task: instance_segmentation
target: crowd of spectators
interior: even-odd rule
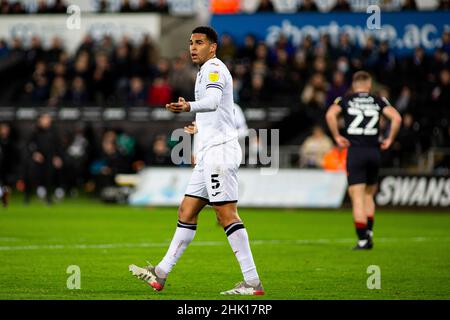
[[[149,36],[144,36],[141,42],[134,45],[126,36],[115,44],[111,36],[106,36],[98,43],[87,35],[74,55],[70,57],[59,38],[54,38],[49,48],[43,48],[40,38],[36,36],[31,39],[30,47],[26,48],[19,39],[13,39],[9,45],[4,40],[0,40],[0,59],[9,67],[4,67],[2,73],[6,81],[0,99],[4,103],[18,103],[22,105],[55,107],[66,106],[147,106],[160,106],[170,102],[172,98],[180,95],[190,99],[193,95],[192,90],[195,80],[196,72],[190,61],[189,53],[183,52],[174,59],[159,58],[157,47]]]
[[[404,56],[396,55],[387,42],[379,42],[369,36],[364,47],[358,47],[352,43],[348,34],[341,33],[337,44],[331,43],[329,35],[323,34],[317,42],[307,36],[297,48],[282,34],[274,45],[270,46],[251,35],[246,36],[242,46],[236,45],[232,37],[226,34],[221,35],[218,55],[228,66],[234,77],[235,100],[244,108],[289,106],[292,112],[300,114],[311,124],[323,124],[325,110],[336,97],[343,95],[348,91],[352,73],[357,70],[364,69],[372,73],[375,80],[374,91],[388,98],[402,114],[410,114],[413,120],[409,120],[419,151],[438,144],[449,119],[450,53],[450,31],[445,31],[441,36],[442,45],[429,54],[419,47],[412,54]],[[171,60],[159,56],[158,48],[149,36],[145,36],[139,43],[133,43],[127,36],[115,42],[112,37],[106,36],[100,41],[95,41],[88,35],[73,55],[69,55],[60,39],[54,38],[49,48],[44,48],[36,35],[26,48],[18,37],[8,42],[0,39],[0,60],[11,66],[2,70],[2,95],[0,99],[6,105],[14,104],[51,107],[72,106],[121,106],[125,107],[142,106],[159,107],[179,96],[193,100],[193,89],[197,70],[190,62],[189,54],[186,50]],[[288,142],[300,143],[305,137],[296,138]]]
[[[135,173],[146,167],[159,166],[173,166],[171,159],[171,148],[176,141],[171,141],[165,133],[145,138],[144,143],[138,144],[136,137],[125,132],[119,127],[105,127],[100,132],[96,132],[91,125],[80,122],[70,128],[62,126],[56,127],[50,113],[44,112],[39,115],[30,135],[20,143],[17,129],[13,123],[0,122],[0,182],[2,186],[15,187],[19,190],[24,192],[24,201],[28,204],[35,194],[49,204],[66,196],[75,196],[81,189],[99,196],[107,188],[116,186],[115,178],[117,174]]]
[[[410,55],[396,55],[387,43],[368,38],[364,47],[355,46],[348,34],[341,33],[337,44],[332,43],[328,35],[323,34],[317,42],[306,36],[299,46],[295,46],[282,34],[272,47],[248,34],[242,45],[236,45],[233,38],[226,34],[221,35],[218,56],[226,63],[233,75],[235,100],[242,108],[289,107],[291,112],[287,120],[280,125],[290,136],[281,143],[300,146],[298,165],[305,167],[324,167],[323,159],[330,152],[341,152],[333,149],[332,141],[325,134],[324,113],[335,98],[348,92],[352,73],[363,68],[374,75],[374,93],[387,97],[403,116],[403,125],[398,138],[390,152],[385,152],[384,165],[391,167],[406,167],[413,164],[414,155],[422,154],[431,147],[444,147],[448,144],[450,129],[450,31],[445,31],[441,36],[441,45],[431,53],[417,47]],[[19,39],[0,40],[0,61],[2,68],[0,104],[8,105],[59,107],[68,106],[160,107],[180,96],[193,100],[193,90],[197,69],[191,63],[187,50],[172,59],[161,57],[157,46],[148,35],[136,43],[125,37],[117,41],[108,35],[96,42],[88,34],[73,55],[68,53],[60,38],[54,38],[49,47],[43,47],[40,37],[34,36],[28,46]],[[170,148],[166,136],[157,137],[143,149],[134,142],[134,138],[119,130],[105,132],[97,147],[89,146],[93,140],[87,136],[81,127],[65,137],[61,143],[61,170],[68,170],[59,183],[67,190],[86,181],[85,177],[91,177],[99,187],[112,183],[112,176],[118,172],[134,172],[146,165],[159,165],[170,164]],[[439,165],[444,167],[448,160],[445,156]],[[382,130],[390,130],[382,121]],[[36,165],[29,163],[23,168],[30,168]],[[45,175],[40,180],[47,181]]]
[[[256,13],[279,12],[334,12],[365,11],[366,7],[372,4],[378,4],[383,11],[418,10],[450,10],[450,0],[436,0],[434,5],[430,5],[430,1],[426,1],[425,6],[417,5],[422,0],[381,0],[377,3],[370,1],[359,0],[355,1],[349,0],[330,0],[327,2],[321,1],[319,6],[317,0],[303,0],[287,2],[283,0],[236,0],[232,1],[228,0],[211,0],[210,11],[221,13],[220,6],[223,5],[226,13]],[[96,0],[92,2],[92,6],[88,11],[103,13],[112,12],[135,13],[144,13],[148,12],[161,13],[170,13],[170,0]],[[66,13],[68,5],[66,0],[40,0],[30,1],[8,0],[0,0],[0,14],[17,14],[36,13],[41,14]],[[195,4],[193,2],[184,2],[183,6]],[[200,2],[206,2],[202,0],[197,0]],[[290,7],[285,8],[288,3]],[[194,8],[191,12],[195,12]],[[176,4],[175,0],[172,2]]]

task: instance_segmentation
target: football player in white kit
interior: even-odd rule
[[[166,279],[178,260],[194,237],[196,232],[198,215],[207,204],[213,206],[219,222],[223,227],[231,247],[239,263],[244,280],[231,289],[220,294],[263,295],[264,291],[256,269],[249,243],[248,234],[237,212],[238,190],[237,172],[240,164],[242,155],[237,133],[233,96],[233,82],[231,74],[223,62],[215,57],[218,44],[218,36],[214,29],[204,26],[193,29],[190,39],[190,52],[193,63],[199,66],[195,87],[195,101],[186,101],[181,97],[175,102],[166,105],[167,109],[175,113],[186,112],[196,113],[195,121],[198,132],[195,137],[200,140],[200,148],[197,154],[197,160],[184,197],[178,211],[178,222],[176,230],[166,255],[158,265],[141,268],[134,265],[129,265],[129,270],[136,276],[146,282],[158,291],[163,289]]]

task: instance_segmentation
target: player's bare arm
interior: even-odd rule
[[[383,115],[387,117],[390,121],[391,122],[391,126],[389,134],[387,138],[382,141],[381,148],[382,150],[386,150],[389,149],[398,133],[401,126],[402,119],[401,116],[395,108],[391,106],[386,106],[388,107],[383,108]]]
[[[332,104],[329,108],[326,114],[326,120],[329,128],[334,139],[340,148],[345,148],[350,146],[350,142],[344,137],[339,133],[338,122],[338,117],[342,110],[340,106],[336,104]]]

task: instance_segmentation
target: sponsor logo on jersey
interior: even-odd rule
[[[219,79],[219,72],[217,71],[212,71],[214,72],[210,72],[209,75],[209,80],[212,82],[217,82]]]

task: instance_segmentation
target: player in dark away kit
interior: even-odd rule
[[[373,245],[373,229],[375,209],[374,196],[376,192],[381,150],[387,150],[393,142],[401,126],[401,116],[386,98],[374,96],[370,94],[372,83],[371,75],[364,71],[358,71],[353,75],[352,88],[352,94],[337,98],[327,111],[326,119],[331,132],[337,144],[343,148],[348,147],[346,170],[347,168],[348,190],[352,205],[354,222],[359,241],[353,249],[371,249]],[[381,140],[379,132],[379,122],[382,115],[386,117],[391,123],[389,135]],[[345,124],[344,135],[340,134],[338,126],[338,117],[342,112]]]

